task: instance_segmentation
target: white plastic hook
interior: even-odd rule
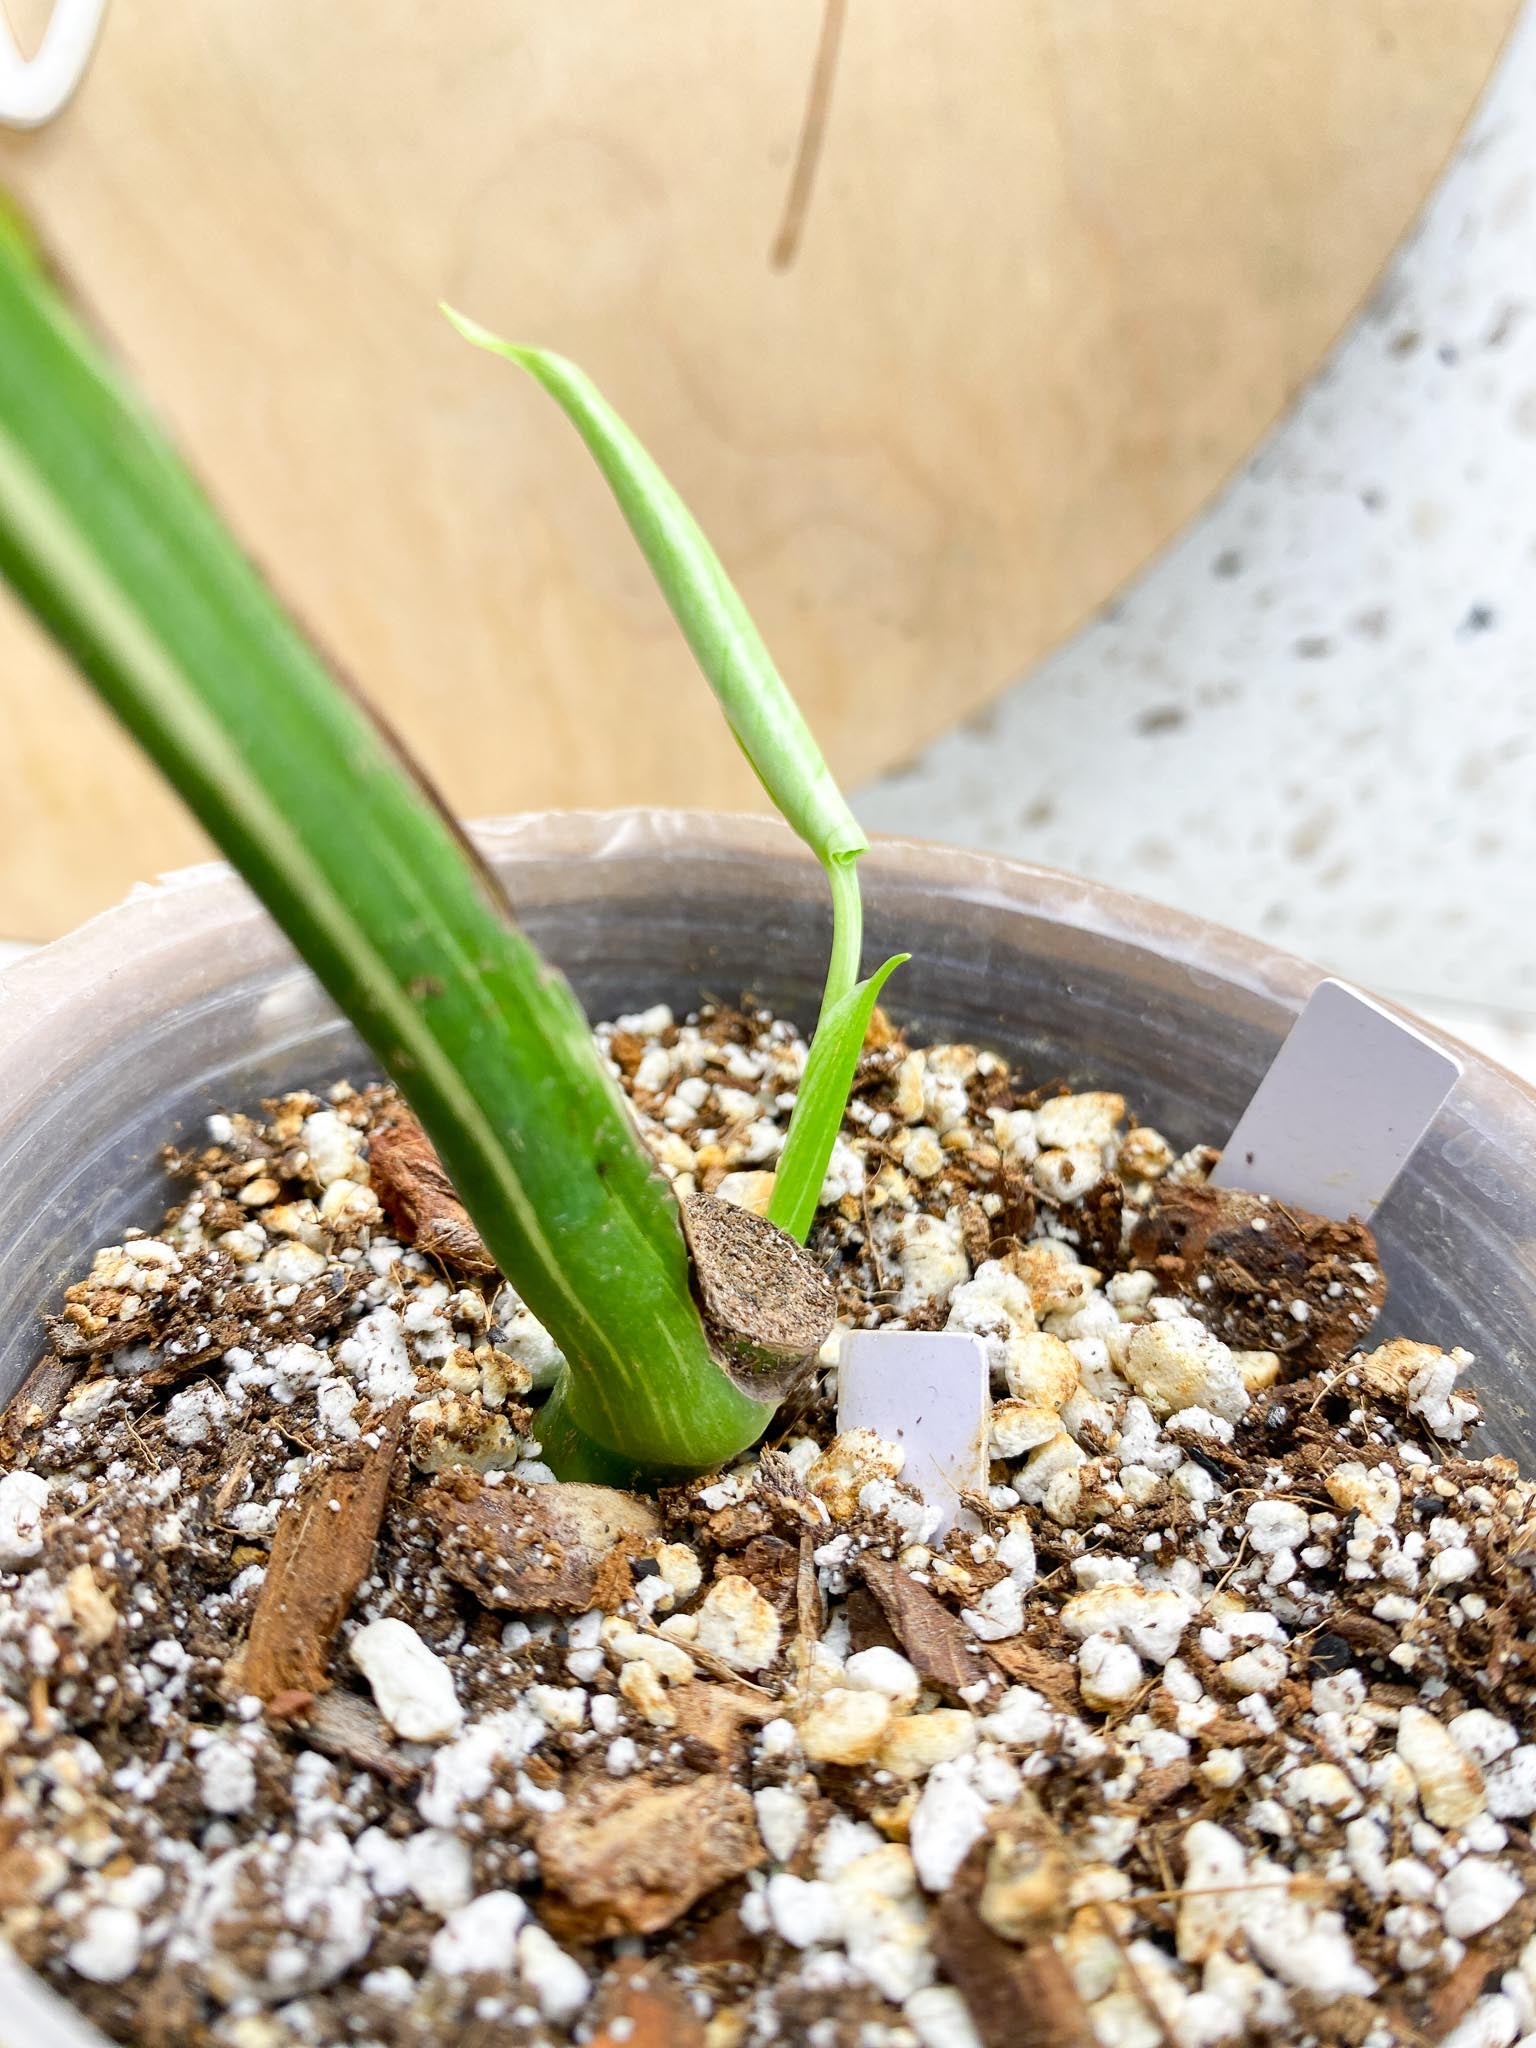
[[[0,3],[0,125],[21,129],[38,129],[56,116],[72,96],[83,77],[96,42],[105,11],[106,0],[57,0],[38,49],[31,58],[24,56]]]

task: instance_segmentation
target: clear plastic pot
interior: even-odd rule
[[[0,1395],[11,1392],[39,1353],[39,1314],[94,1247],[131,1223],[153,1225],[165,1204],[157,1151],[217,1108],[246,1106],[282,1088],[365,1072],[367,1057],[262,912],[223,867],[176,873],[0,976]],[[864,864],[869,960],[903,949],[915,956],[890,987],[890,1007],[924,1036],[984,1041],[1021,1061],[1033,1075],[1117,1088],[1176,1144],[1224,1139],[1320,970],[1225,931],[1115,891],[1025,864],[921,844],[884,840]],[[830,925],[821,872],[795,840],[772,823],[698,813],[543,814],[484,824],[477,833],[537,943],[568,973],[591,1016],[749,991],[809,1024],[814,1016]],[[1469,1346],[1491,1420],[1480,1444],[1536,1464],[1536,1421],[1524,1356],[1536,1319],[1536,1093],[1480,1055],[1446,1040],[1464,1061],[1464,1078],[1375,1221],[1391,1286],[1383,1330]],[[0,1968],[0,2034],[39,2048],[82,2048],[101,2039],[14,1965]]]

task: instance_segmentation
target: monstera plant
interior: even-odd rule
[[[148,412],[77,319],[15,220],[0,233],[0,570],[196,814],[354,1025],[418,1117],[497,1264],[552,1335],[566,1363],[539,1421],[545,1457],[563,1476],[656,1478],[711,1468],[756,1440],[784,1387],[729,1327],[729,1303],[701,1280],[673,1195],[637,1136],[571,990],[520,931],[498,885],[420,776],[255,571]],[[451,313],[461,334],[526,369],[567,413],[601,468],[744,752],[779,810],[826,867],[835,924],[824,999],[763,1229],[729,1245],[728,1260],[762,1269],[746,1296],[772,1297],[784,1284],[788,1241],[805,1241],[873,1006],[894,959],[862,982],[858,860],[867,843],[718,557],[659,468],[581,370],[554,354],[509,344]]]

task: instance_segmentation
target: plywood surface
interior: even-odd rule
[[[1261,434],[1364,296],[1451,147],[1515,8],[1506,0],[1014,0],[850,0],[825,147],[797,262],[769,264],[820,25],[820,0],[572,0],[565,5],[286,0],[120,0],[80,98],[52,130],[0,142],[0,168],[252,548],[348,668],[380,699],[464,812],[577,802],[755,802],[756,792],[572,432],[527,381],[458,343],[433,309],[443,295],[496,328],[563,348],[593,372],[677,479],[720,547],[846,781],[872,776],[987,699],[1098,604],[1190,515]],[[201,848],[195,833],[78,686],[8,607],[0,611],[0,932],[46,935]]]

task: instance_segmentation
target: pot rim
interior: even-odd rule
[[[1023,909],[1051,924],[1081,929],[1134,947],[1176,957],[1194,975],[1206,972],[1254,996],[1296,1010],[1328,970],[1300,955],[1119,887],[1026,860],[910,837],[874,834],[865,870],[872,882],[885,874],[983,908]],[[266,918],[266,912],[227,862],[215,860],[174,869],[132,887],[126,897],[0,971],[0,1037],[46,1032],[51,1016],[90,997],[115,971],[104,953],[121,947],[141,957],[163,941]],[[488,857],[553,864],[694,849],[725,861],[776,862],[810,870],[816,858],[781,821],[759,814],[639,806],[616,809],[577,808],[506,814],[471,821],[468,830]],[[1489,1071],[1536,1106],[1536,1085],[1399,1003],[1376,997],[1469,1065]]]

